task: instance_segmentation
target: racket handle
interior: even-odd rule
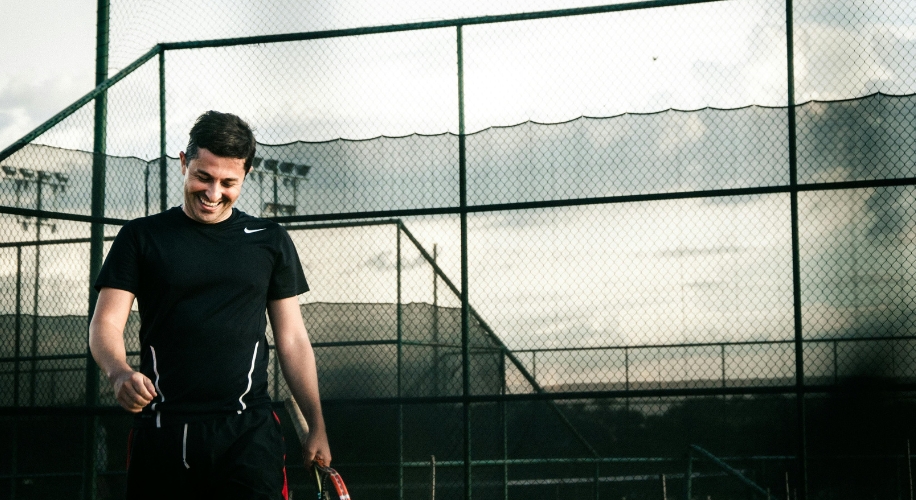
[[[298,405],[293,396],[291,396],[285,400],[284,404],[291,418],[292,422],[300,441],[300,445],[304,445],[309,434],[309,427]]]

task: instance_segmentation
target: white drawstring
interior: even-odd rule
[[[183,437],[182,448],[182,460],[184,465],[186,469],[189,469],[190,467],[186,460],[186,447],[188,427],[187,422],[184,425]]]

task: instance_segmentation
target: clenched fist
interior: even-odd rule
[[[125,371],[112,375],[110,378],[116,399],[121,406],[132,413],[139,413],[157,394],[155,388],[151,380],[140,372],[134,371]]]

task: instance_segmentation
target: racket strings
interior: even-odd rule
[[[344,483],[340,475],[332,468],[315,464],[314,468],[316,483],[318,490],[318,500],[335,500],[331,496],[332,491],[337,494],[336,500],[350,500],[350,496]],[[333,490],[329,487],[329,483],[333,484]]]

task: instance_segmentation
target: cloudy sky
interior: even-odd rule
[[[465,35],[467,130],[531,121],[558,122],[581,116],[610,116],[626,112],[654,112],[660,110],[786,105],[784,9],[781,0],[735,0],[701,5],[525,23],[469,27]],[[454,34],[448,29],[300,44],[177,53],[169,57],[170,76],[197,68],[197,78],[170,79],[168,120],[182,133],[169,137],[169,152],[180,147],[185,127],[201,109],[235,108],[265,132],[261,139],[273,144],[291,141],[455,132]],[[497,4],[483,0],[382,2],[363,0],[304,2],[297,0],[263,0],[256,2],[199,1],[190,10],[184,0],[162,0],[155,2],[111,2],[111,74],[124,67],[157,42],[334,29],[607,4],[614,0],[505,0]],[[809,0],[796,6],[796,93],[799,103],[814,99],[846,99],[876,92],[908,94],[916,87],[916,18],[910,0]],[[0,25],[0,149],[11,143],[93,88],[96,0],[4,0]],[[110,138],[110,153],[149,157],[159,152],[149,128],[158,115],[137,117],[137,102],[122,120],[112,108],[109,119],[115,129],[132,128],[129,139]],[[259,90],[260,101],[254,103],[238,80],[240,74]],[[79,141],[42,139],[64,147],[86,149],[84,137]],[[261,63],[286,55],[281,72]],[[209,79],[200,77],[203,64],[215,65]],[[295,123],[288,123],[271,108],[287,110]],[[279,78],[260,79],[265,71]],[[146,77],[156,78],[151,63]],[[138,88],[151,89],[146,80]]]
[[[4,148],[93,88],[94,80],[95,10],[96,1],[92,0],[60,0],[36,2],[24,0],[2,0],[3,16],[0,16],[0,115],[0,148]]]

